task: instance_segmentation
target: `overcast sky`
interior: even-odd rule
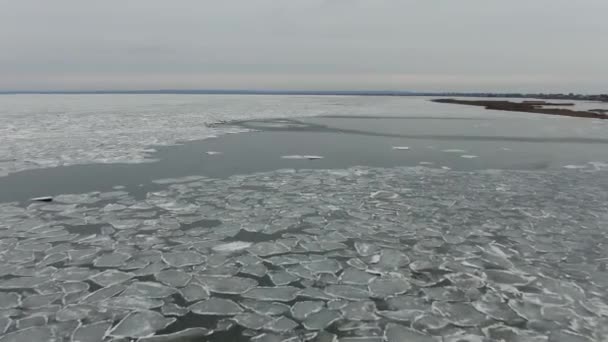
[[[0,0],[0,89],[149,89],[172,88],[305,89],[392,89],[407,90],[608,92],[608,0],[213,0]]]

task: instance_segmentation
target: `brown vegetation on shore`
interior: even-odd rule
[[[524,112],[575,117],[601,119],[608,119],[608,115],[600,113],[588,111],[579,111],[562,108],[546,108],[546,106],[563,107],[574,106],[574,103],[553,103],[542,101],[532,101],[516,102],[500,100],[472,100],[450,99],[437,99],[431,101],[439,103],[457,104],[479,106],[485,107],[486,109],[507,111]]]

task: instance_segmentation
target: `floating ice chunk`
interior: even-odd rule
[[[272,272],[268,273],[268,275],[273,283],[278,286],[286,285],[299,279],[295,276],[290,273],[287,272],[282,270],[280,270],[276,272]]]
[[[213,156],[215,155],[219,155],[223,154],[222,152],[214,151],[207,151],[206,154],[209,155]]]
[[[387,200],[394,200],[398,198],[400,196],[397,194],[392,192],[386,191],[377,191],[372,193],[371,192],[370,196],[372,199]]]
[[[204,337],[211,335],[214,331],[205,328],[199,327],[195,327],[193,328],[188,328],[184,330],[177,332],[169,334],[163,335],[157,335],[149,337],[141,338],[137,342],[175,342],[202,341]]]
[[[291,311],[292,317],[300,321],[302,321],[307,318],[311,314],[320,311],[324,307],[324,303],[319,301],[304,301],[302,302],[298,302],[293,305]]]
[[[32,309],[44,307],[49,305],[58,299],[63,295],[56,293],[54,294],[36,295],[32,295],[24,297],[21,305],[23,308]]]
[[[244,311],[242,308],[232,300],[220,298],[209,298],[211,299],[204,300],[194,304],[189,307],[190,311],[196,314],[203,315],[208,315],[229,316],[238,314]]]
[[[547,334],[533,331],[527,331],[512,327],[506,326],[502,324],[495,324],[482,329],[485,335],[490,338],[494,340],[500,340],[518,342],[545,342],[549,341]],[[569,340],[561,340],[564,341],[571,341]]]
[[[134,338],[148,337],[153,335],[154,333],[163,329],[174,322],[175,322],[176,318],[166,318],[157,312],[151,311],[138,311],[140,312],[135,312],[128,315],[115,326],[109,333],[110,336],[121,338],[125,337]]]
[[[93,303],[110,298],[123,292],[127,287],[122,284],[116,284],[96,291],[83,298],[82,303]]]
[[[402,278],[374,278],[369,284],[369,290],[372,295],[377,298],[383,298],[391,296],[402,294],[408,291],[411,287],[410,283],[406,280]]]
[[[339,339],[339,342],[382,342],[384,341],[383,337],[373,336],[362,336],[358,337],[343,337]]]
[[[463,327],[472,326],[478,326],[489,319],[486,316],[478,311],[471,305],[463,303],[454,303],[435,301],[432,305],[432,311],[448,319],[452,324]]]
[[[403,309],[395,311],[378,311],[379,315],[393,320],[405,322],[412,322],[415,318],[420,316],[420,315],[424,314],[424,311],[417,309]]]
[[[148,298],[164,298],[173,294],[178,291],[174,288],[165,286],[159,283],[153,282],[134,282],[127,288],[123,295],[126,296],[130,296]]]
[[[260,287],[254,288],[243,294],[242,296],[246,298],[261,300],[266,301],[271,301],[288,302],[294,300],[297,296],[300,289],[292,286],[280,286],[276,287]]]
[[[369,243],[358,241],[354,243],[354,245],[356,250],[359,255],[364,257],[373,255],[374,254],[378,251],[378,247],[376,245]]]
[[[531,277],[520,274],[502,270],[485,270],[484,273],[486,280],[490,285],[494,284],[501,285],[505,285],[509,287],[518,286],[522,286],[526,285],[530,283],[536,279],[535,277]]]
[[[243,250],[248,248],[253,244],[250,242],[236,241],[228,243],[218,245],[213,247],[212,250],[218,252],[229,253]]]
[[[465,331],[459,331],[453,334],[443,336],[443,342],[486,342],[488,341],[486,337],[472,334],[468,333]]]
[[[367,265],[361,260],[357,258],[352,258],[347,261],[347,264],[359,270],[363,270],[362,271],[367,269]]]
[[[155,278],[162,283],[168,286],[173,287],[183,287],[187,285],[190,281],[192,279],[192,275],[189,274],[180,270],[170,269],[172,270],[164,270],[155,275]]]
[[[474,155],[462,155],[459,157],[466,159],[474,159],[479,157],[475,155]]]
[[[5,292],[0,292],[0,309],[9,309],[14,308],[19,306],[21,302],[21,297],[18,293],[10,292],[9,293]]]
[[[423,161],[418,163],[421,165],[432,165],[435,163],[431,162],[429,162]]]
[[[135,275],[131,273],[124,272],[115,270],[109,270],[102,272],[95,275],[90,278],[92,281],[101,286],[105,287],[116,284],[124,282],[134,277]]]
[[[290,308],[288,305],[281,303],[277,303],[247,299],[245,299],[239,302],[242,306],[252,311],[263,315],[270,316],[275,316],[284,314],[289,312]]]
[[[321,260],[315,261],[308,263],[304,263],[303,265],[306,269],[310,270],[313,274],[328,273],[334,274],[341,270],[342,268],[339,262],[333,259],[327,259],[325,260]]]
[[[0,337],[0,342],[24,342],[43,341],[47,341],[51,342],[56,340],[53,336],[52,332],[50,328],[46,326],[38,326],[29,328],[20,330],[7,334]]]
[[[339,311],[333,310],[324,309],[318,312],[310,314],[302,324],[306,329],[311,330],[323,330],[328,327],[341,318]]]
[[[91,324],[79,326],[74,332],[71,337],[71,341],[76,342],[95,342],[102,341],[107,332],[112,325],[111,322],[97,322]]]
[[[258,277],[262,277],[266,275],[268,271],[268,269],[261,263],[257,264],[252,264],[243,266],[240,271],[241,273],[246,274],[252,275]]]
[[[376,308],[374,302],[370,301],[360,301],[358,302],[352,302],[347,305],[341,309],[345,319],[352,321],[374,321],[380,318],[375,314]]]
[[[158,308],[162,306],[164,302],[158,299],[147,298],[131,296],[120,296],[107,299],[99,303],[100,307],[101,306],[112,308],[135,309],[133,310],[153,309]]]
[[[444,287],[427,287],[422,289],[426,299],[440,301],[455,301],[455,302],[467,300],[465,292],[456,287],[452,286],[446,286]]]
[[[406,255],[396,250],[390,249],[383,249],[380,254],[380,258],[377,264],[377,266],[385,270],[396,270],[409,264],[410,260]]]
[[[449,153],[464,153],[468,152],[466,150],[458,149],[444,149],[446,150],[442,150],[442,152]]]
[[[48,281],[48,277],[17,277],[1,281],[0,282],[0,289],[30,289],[35,287],[38,285]]]
[[[284,159],[299,160],[314,160],[323,159],[324,157],[316,155],[287,155],[280,157]]]
[[[357,285],[366,285],[373,279],[377,277],[375,276],[355,268],[347,268],[342,273],[340,277],[340,282],[344,284]]]
[[[297,328],[299,324],[292,320],[288,318],[284,317],[280,317],[267,323],[264,327],[264,329],[274,332],[281,333],[288,332],[293,330]]]
[[[345,285],[331,285],[325,288],[325,292],[330,295],[339,298],[354,300],[368,299],[370,296],[369,292],[361,288]]]
[[[515,313],[511,308],[498,297],[494,297],[489,295],[484,295],[480,300],[472,303],[473,307],[480,312],[485,314],[494,319],[506,322],[509,324],[514,324],[521,320],[520,316]]]
[[[281,243],[261,242],[252,246],[249,250],[252,254],[263,257],[280,254],[288,253],[291,249]]]
[[[409,150],[410,148],[411,147],[403,146],[393,146],[392,149],[395,150]]]
[[[31,201],[40,202],[51,202],[53,201],[53,197],[51,196],[42,196],[40,197],[36,197],[31,199]]]
[[[230,294],[241,294],[247,292],[259,284],[253,279],[234,276],[227,277],[221,276],[197,276],[197,279],[210,291],[215,293]]]
[[[36,326],[43,326],[47,324],[48,320],[49,319],[45,316],[37,316],[31,315],[33,316],[26,317],[16,320],[16,329],[20,330],[31,327]]]
[[[335,299],[335,297],[330,295],[329,295],[320,289],[313,287],[305,287],[307,288],[301,290],[298,294],[298,298],[299,297],[324,300],[330,300]]]
[[[404,341],[413,342],[439,342],[441,339],[433,337],[403,326],[396,324],[392,323],[388,323],[384,333],[384,337],[387,342],[406,342]]]
[[[260,329],[265,325],[273,320],[271,317],[254,313],[242,313],[234,316],[233,320],[239,325],[246,328],[256,330]]]
[[[181,252],[171,252],[162,254],[162,260],[169,265],[177,268],[181,268],[181,267],[198,265],[202,263],[206,260],[204,256],[196,252],[192,251],[185,251]]]
[[[293,341],[294,342],[298,340],[296,340],[290,339],[284,336],[268,333],[262,333],[262,334],[255,336],[250,339],[251,342],[283,342],[287,341],[289,342]]]
[[[287,272],[297,277],[304,279],[312,280],[316,280],[317,276],[312,272],[306,268],[301,265],[297,265],[295,266],[291,266],[286,269]]]
[[[431,333],[435,332],[448,326],[450,322],[444,318],[427,313],[422,315],[415,318],[412,324],[412,327],[420,331]]]
[[[130,260],[130,255],[124,253],[120,253],[116,253],[104,254],[95,259],[93,263],[94,267],[118,267],[123,265],[129,258]]]
[[[0,318],[0,335],[5,334],[9,327],[12,325],[13,321],[8,317],[4,317]]]
[[[209,298],[209,293],[206,288],[198,284],[191,283],[180,290],[181,295],[186,301],[191,302],[198,301],[202,299],[206,299]]]
[[[179,316],[177,317],[185,316],[190,311],[186,308],[184,308],[173,303],[165,303],[161,308],[161,313],[165,316]]]

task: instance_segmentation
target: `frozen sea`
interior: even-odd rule
[[[608,341],[608,125],[605,121],[486,110],[482,108],[432,103],[427,98],[401,97],[171,95],[0,95],[0,342],[17,341],[258,341],[377,342],[428,341]],[[39,196],[51,196],[50,203],[30,200]],[[602,108],[601,104],[582,102],[576,106]]]

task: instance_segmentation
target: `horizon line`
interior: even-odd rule
[[[0,90],[0,95],[39,94],[43,95],[48,94],[66,95],[73,94],[151,94],[191,94],[212,95],[214,94],[237,95],[343,95],[398,96],[435,96],[458,95],[566,95],[571,95],[569,94],[590,96],[602,94],[591,94],[587,93],[581,94],[572,93],[512,92],[472,91],[417,91],[395,90],[296,90],[256,89],[135,89],[131,90],[119,89],[96,89],[94,90]]]

